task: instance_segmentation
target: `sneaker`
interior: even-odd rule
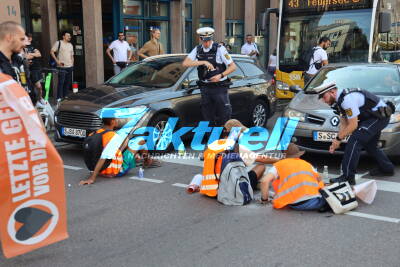
[[[384,171],[383,171],[379,168],[375,168],[369,171],[369,173],[370,176],[393,176],[394,174],[394,170],[388,172]]]
[[[331,183],[336,183],[349,182],[350,185],[354,185],[356,184],[355,179],[354,177],[350,178],[345,177],[342,175],[336,178],[333,178],[328,181]]]

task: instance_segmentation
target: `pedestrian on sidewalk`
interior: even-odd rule
[[[269,59],[268,66],[267,70],[270,75],[273,76],[275,73],[277,62],[277,60],[276,49],[274,49],[272,54],[270,55]]]
[[[60,101],[67,96],[72,87],[72,82],[74,62],[74,53],[73,46],[71,43],[71,35],[67,30],[62,33],[62,39],[55,42],[51,49],[50,54],[57,64],[58,74],[57,100]]]
[[[261,186],[261,201],[266,204],[269,200],[269,190],[271,182],[275,193],[272,203],[274,208],[279,209],[289,206],[291,208],[297,210],[319,210],[326,209],[328,204],[318,191],[324,186],[319,174],[311,164],[299,158],[306,152],[300,150],[295,144],[291,143],[285,152],[285,159],[279,161],[273,164],[273,166],[268,170],[266,175],[260,180]]]
[[[129,45],[127,41],[125,41],[125,36],[123,32],[119,32],[118,35],[118,39],[113,41],[108,48],[107,47],[106,53],[111,60],[114,66],[114,74],[116,75],[120,73],[130,62],[130,59],[132,55],[131,47]],[[111,50],[113,51],[113,55],[111,55]]]
[[[247,55],[252,58],[255,59],[257,59],[260,55],[257,44],[254,42],[254,38],[251,34],[247,34],[246,37],[246,43],[242,46],[241,50],[241,54],[243,55]]]
[[[35,97],[33,97],[33,92],[29,86],[28,76],[26,72],[29,71],[27,63],[24,65],[24,49],[27,44],[27,37],[25,36],[25,32],[21,25],[15,22],[8,21],[0,24],[0,72],[6,74],[10,76],[22,86],[29,94],[31,98],[32,102],[35,102]]]
[[[28,40],[28,44],[25,49],[25,56],[28,61],[29,65],[29,69],[30,73],[29,77],[30,81],[34,86],[36,90],[37,94],[37,100],[42,102],[43,98],[41,81],[42,83],[42,70],[41,59],[42,57],[40,51],[33,45],[32,40],[33,42],[33,37],[31,33],[27,33]]]
[[[150,56],[160,55],[164,54],[164,50],[163,46],[160,41],[161,31],[157,28],[152,27],[150,28],[151,36],[151,40],[150,40],[144,44],[144,46],[140,49],[138,53],[139,57],[143,58],[152,57]]]

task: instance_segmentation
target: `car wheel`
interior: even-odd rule
[[[256,100],[254,105],[252,109],[251,116],[251,120],[252,126],[266,127],[267,122],[269,115],[269,108],[265,101],[264,101],[260,99]]]
[[[158,114],[153,118],[149,124],[149,126],[154,127],[155,129],[153,133],[153,143],[155,147],[156,152],[169,152],[173,149],[172,140],[173,129],[167,124],[169,117],[167,114]],[[160,150],[156,150],[158,145],[165,149]]]

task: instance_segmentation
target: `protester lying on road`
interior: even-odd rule
[[[129,170],[136,167],[137,160],[143,159],[143,167],[154,167],[159,166],[159,162],[149,157],[148,150],[141,150],[137,151],[132,149],[128,147],[129,138],[127,137],[112,159],[110,163],[107,167],[103,169],[104,164],[106,163],[106,159],[100,158],[97,162],[95,166],[94,170],[90,176],[87,180],[83,180],[79,183],[81,185],[94,183],[96,179],[99,174],[104,177],[120,177],[128,173]],[[112,118],[102,118],[104,127],[95,132],[98,134],[103,132],[108,131],[102,135],[102,144],[104,149],[111,140],[117,133],[114,129],[116,128],[117,124],[117,120]],[[144,140],[138,143],[142,146],[146,143]]]
[[[324,185],[317,171],[313,168],[311,164],[299,158],[306,152],[299,150],[298,146],[292,143],[291,142],[285,152],[286,158],[274,164],[274,166],[268,170],[267,174],[261,179],[261,201],[265,203],[268,202],[270,182],[275,190],[275,195],[272,201],[274,208],[279,209],[288,206],[297,210],[326,210],[328,205],[324,198],[320,195],[319,190],[324,187]]]
[[[234,140],[239,140],[242,133],[248,130],[241,122],[235,119],[231,119],[226,122],[224,126],[224,131],[221,137],[222,139],[217,140],[210,144],[204,154],[204,159],[203,178],[200,189],[200,193],[213,197],[217,196],[219,181],[215,175],[221,173],[221,161],[216,161],[217,155],[223,153],[230,147],[235,149],[239,153],[240,157],[246,166],[251,166],[256,163],[257,163],[248,173],[252,188],[255,189],[258,183],[258,181],[263,175],[265,171],[265,167],[264,164],[271,164],[276,162],[280,159],[268,157],[267,155],[260,155],[251,151],[244,146],[239,144]],[[227,139],[232,129],[233,128],[240,129],[237,138],[233,139]]]

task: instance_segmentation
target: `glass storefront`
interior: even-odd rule
[[[150,28],[158,28],[161,32],[160,40],[166,52],[170,52],[169,25],[169,1],[155,0],[122,0],[122,14],[123,28],[125,31],[127,38],[133,38],[137,40],[137,45],[139,48],[143,46],[145,42],[150,41]]]
[[[244,44],[244,25],[243,21],[228,21],[227,19],[226,28],[226,37],[225,42],[228,46],[228,43],[232,48],[231,53],[238,54],[240,54],[242,45]]]

